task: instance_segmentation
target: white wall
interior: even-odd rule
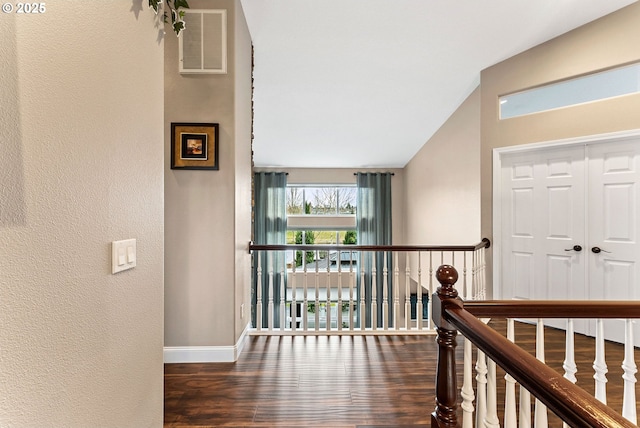
[[[131,2],[109,2],[98,7],[92,2],[46,2],[46,13],[31,16],[2,13],[0,24],[0,165],[0,427],[162,427],[163,414],[163,126],[163,44],[159,40],[154,16],[143,4],[140,11],[132,10]],[[114,275],[110,273],[110,241],[136,237],[138,251],[137,268]]]
[[[473,245],[481,241],[480,230],[480,90],[476,89],[411,160],[405,167],[405,244],[410,245]]]
[[[251,203],[252,179],[251,130],[252,110],[251,106],[252,94],[252,44],[246,20],[240,0],[235,0],[235,29],[234,33],[235,63],[235,87],[234,96],[236,133],[235,156],[235,208],[236,212],[235,219],[235,265],[236,277],[235,281],[236,291],[234,316],[236,323],[235,341],[237,342],[250,320],[251,290],[251,257],[248,251],[248,244],[251,239],[251,224],[252,208]],[[244,318],[238,309],[242,304],[245,308]]]

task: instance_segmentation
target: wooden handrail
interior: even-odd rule
[[[249,243],[249,252],[254,251],[283,251],[287,250],[314,251],[404,251],[473,251],[484,248],[489,248],[491,244],[489,238],[483,238],[482,241],[474,245],[455,245],[443,246],[435,245],[425,246],[403,245],[321,245],[299,244],[256,244],[252,242]]]
[[[459,331],[469,340],[529,391],[564,421],[573,427],[579,428],[590,427],[596,428],[631,427],[636,426],[549,367],[483,323],[475,316],[495,316],[499,313],[509,317],[546,317],[539,311],[522,312],[534,302],[507,302],[508,309],[501,312],[499,308],[500,302],[465,303],[458,298],[454,285],[458,278],[458,273],[452,266],[444,265],[438,269],[436,276],[441,285],[434,296],[432,317],[437,327],[439,349],[436,378],[436,407],[431,419],[431,428],[457,427],[456,410],[457,389],[456,382],[456,370],[454,356],[456,331]],[[586,316],[586,309],[598,309],[592,302],[585,302],[583,309],[573,313],[567,307],[567,301],[560,305],[555,302],[544,302],[546,308],[544,314],[551,314],[552,309],[566,310],[572,318],[578,314]],[[636,314],[634,305],[617,302],[614,306]],[[618,312],[615,317],[623,317],[624,313]]]
[[[501,367],[564,421],[574,427],[634,427],[636,426],[609,407],[603,404],[581,388],[572,383],[553,369],[544,364],[485,324],[463,308],[454,307],[449,309],[445,309],[444,318],[453,325],[468,339]]]
[[[523,300],[519,301],[509,300],[493,300],[489,301],[468,301],[464,303],[464,308],[469,312],[479,318],[488,318],[492,317],[507,318],[582,318],[623,319],[640,318],[640,301],[610,301],[558,300],[554,301],[544,300]]]

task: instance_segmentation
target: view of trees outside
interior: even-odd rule
[[[351,230],[345,232],[342,243],[346,245],[353,245],[357,244],[357,235],[356,231]]]
[[[331,215],[341,214],[344,215],[352,215],[356,213],[356,188],[351,186],[339,187],[301,187],[289,186],[287,192],[287,214],[294,215],[298,214]],[[302,208],[307,207],[308,203],[308,212]]]
[[[286,203],[287,215],[356,215],[356,188],[352,186],[315,187],[297,186],[288,186],[287,191],[287,198]],[[357,238],[355,230],[345,231],[304,230],[306,231],[287,231],[287,244],[294,244],[321,244],[333,245],[338,244],[357,244]],[[308,264],[315,262],[315,252],[307,252],[304,261]],[[302,252],[296,252],[296,266],[302,266]],[[319,254],[320,259],[326,257],[326,252]]]
[[[304,243],[310,245],[315,243],[315,237],[317,232],[310,230],[305,231],[295,231],[295,244],[303,244],[303,236],[304,238]],[[315,254],[312,252],[305,252],[305,263],[308,264],[313,262],[315,258]],[[302,252],[297,250],[296,255],[296,266],[302,266]],[[311,207],[310,203],[305,203],[305,213],[308,214],[310,213]]]

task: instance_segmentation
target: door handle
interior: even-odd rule
[[[574,245],[573,247],[569,249],[565,249],[564,251],[574,251],[578,252],[582,251],[582,247],[579,245]]]
[[[601,248],[597,247],[592,247],[591,250],[593,253],[597,254],[601,252],[607,253],[611,253],[610,251],[602,250]]]

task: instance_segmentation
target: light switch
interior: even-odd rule
[[[132,268],[136,266],[136,239],[126,239],[128,240],[114,241],[112,243],[112,273],[114,274]]]
[[[117,248],[118,254],[118,261],[117,265],[120,266],[124,265],[125,263],[125,249],[121,247],[119,247]]]
[[[135,247],[130,245],[128,246],[127,247],[127,263],[135,263],[136,260]]]

